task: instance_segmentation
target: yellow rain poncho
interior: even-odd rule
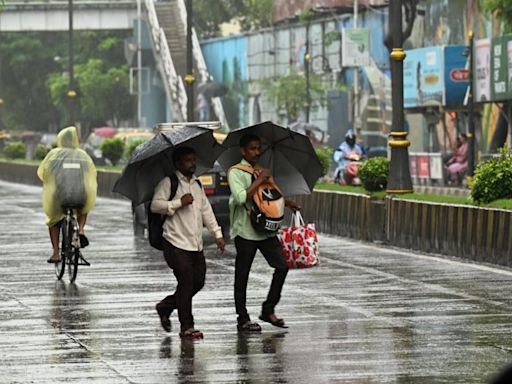
[[[60,131],[57,137],[57,148],[52,149],[38,167],[37,174],[43,183],[42,201],[44,211],[48,217],[47,225],[52,226],[58,223],[64,216],[64,207],[78,208],[82,214],[87,214],[95,206],[97,189],[96,169],[92,160],[86,152],[79,148],[78,134],[75,127],[69,127]]]

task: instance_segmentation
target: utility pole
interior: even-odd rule
[[[403,90],[403,61],[405,58],[405,53],[402,47],[403,43],[402,18],[402,0],[390,0],[389,13],[389,28],[391,39],[391,45],[392,49],[390,55],[391,63],[392,85],[392,105],[393,109],[392,118],[392,126],[390,134],[389,146],[391,147],[391,152],[390,171],[387,186],[387,193],[400,194],[413,192],[412,183],[410,174],[408,150],[410,143],[407,139],[408,132],[404,130],[404,114],[403,107],[404,103]]]
[[[359,133],[358,131],[360,127],[359,104],[359,68],[357,65],[354,69],[354,109],[353,120],[354,132]],[[353,7],[353,28],[356,29],[358,28],[358,0],[354,0]]]
[[[475,129],[474,118],[475,120],[474,111],[474,86],[473,82],[474,76],[473,54],[474,46],[474,38],[473,33],[471,30],[468,35],[469,41],[469,50],[468,54],[469,66],[469,82],[468,105],[468,132],[467,136],[468,140],[468,159],[467,182],[468,185],[471,185],[474,173],[475,165]]]
[[[186,4],[187,14],[187,55],[186,57],[187,73],[185,77],[185,80],[187,88],[187,121],[191,122],[194,121],[194,85],[195,77],[194,79],[193,57],[192,34],[193,8],[193,0],[187,0]]]
[[[75,102],[77,95],[75,88],[74,75],[74,58],[73,35],[73,0],[68,0],[69,26],[68,34],[69,52],[68,68],[69,78],[69,89],[67,93],[69,106],[69,125],[75,125]]]
[[[139,129],[143,126],[142,105],[142,44],[142,35],[141,28],[142,24],[141,19],[141,0],[137,0],[137,119]]]

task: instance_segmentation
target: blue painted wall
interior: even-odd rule
[[[216,82],[222,83],[228,86],[229,90],[227,94],[221,98],[228,122],[230,127],[234,128],[247,125],[247,104],[248,100],[247,89],[248,72],[247,53],[247,36],[235,36],[224,38],[214,39],[202,42],[201,46],[207,67],[209,72]]]

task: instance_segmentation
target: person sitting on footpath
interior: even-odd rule
[[[204,286],[206,270],[206,264],[203,249],[202,233],[204,224],[215,238],[218,249],[223,253],[225,245],[221,229],[217,222],[210,204],[201,185],[197,181],[195,174],[197,160],[195,150],[189,147],[179,147],[173,151],[172,160],[177,170],[176,175],[179,183],[174,197],[170,201],[171,191],[171,177],[164,177],[156,187],[150,208],[152,212],[167,215],[163,228],[163,254],[168,265],[173,271],[178,283],[174,294],[167,296],[155,306],[164,331],[170,332],[171,323],[169,318],[173,310],[177,309],[181,328],[180,337],[196,339],[204,337],[202,333],[194,328],[194,319],[192,313],[192,299]]]
[[[448,181],[449,185],[461,185],[462,179],[463,174],[467,171],[468,163],[467,156],[468,150],[467,135],[463,133],[456,138],[457,147],[454,151],[451,158],[447,161],[446,165],[446,169],[448,176]]]
[[[65,208],[73,208],[77,210],[78,229],[81,247],[86,247],[90,243],[85,235],[85,226],[88,214],[95,205],[97,191],[96,168],[91,158],[86,152],[79,148],[79,142],[76,127],[67,127],[60,131],[57,137],[57,147],[51,150],[42,161],[37,170],[37,175],[43,183],[43,209],[48,218],[47,223],[53,251],[47,262],[52,263],[60,263],[59,242],[60,223],[65,213]]]
[[[276,306],[280,299],[282,290],[288,271],[281,245],[277,237],[277,232],[260,232],[252,224],[246,208],[251,206],[253,196],[263,182],[271,177],[271,172],[267,169],[260,168],[258,162],[262,151],[260,137],[250,134],[242,136],[239,143],[242,156],[240,165],[252,167],[253,175],[233,166],[228,173],[228,180],[231,192],[229,203],[231,228],[230,235],[234,241],[236,249],[234,293],[236,312],[238,316],[237,321],[237,327],[239,331],[260,332],[261,328],[259,324],[251,321],[246,306],[246,294],[249,274],[257,249],[261,252],[268,263],[274,270],[271,284],[266,301],[262,304],[260,319],[278,327],[286,328],[284,320],[277,317],[274,312]],[[285,205],[294,210],[301,208],[293,201],[285,200]]]

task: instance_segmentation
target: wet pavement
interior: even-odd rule
[[[99,198],[97,207],[90,217],[88,234],[91,244],[83,253],[92,266],[79,268],[76,284],[56,280],[53,269],[46,261],[50,254],[49,240],[39,199],[40,188],[0,182],[0,383],[335,383],[482,383],[512,360],[512,274],[510,270],[382,248],[334,237],[320,236],[322,264],[312,269],[290,271],[277,312],[291,326],[287,331],[264,324],[261,335],[243,336],[236,332],[232,290],[235,248],[229,243],[224,255],[218,255],[210,238],[206,241],[207,277],[205,288],[194,298],[195,325],[205,333],[204,341],[194,342],[180,341],[177,315],[172,315],[173,331],[167,335],[160,327],[153,305],[174,288],[174,278],[159,252],[150,248],[146,241],[133,237],[129,202]],[[248,301],[250,312],[256,320],[270,281],[271,271],[262,258],[257,256],[249,282]]]

